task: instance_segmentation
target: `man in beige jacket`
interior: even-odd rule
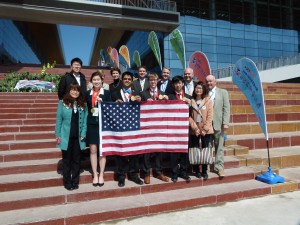
[[[213,122],[214,133],[215,147],[215,170],[218,174],[220,178],[225,176],[224,169],[224,153],[223,149],[224,141],[224,132],[229,128],[230,114],[230,106],[228,93],[226,90],[222,89],[216,87],[217,81],[213,75],[208,75],[206,78],[207,86],[209,90],[209,96],[212,101],[214,105]]]

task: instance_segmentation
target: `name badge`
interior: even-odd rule
[[[94,108],[96,107],[92,108],[91,112],[92,110],[92,116],[98,116],[99,114],[98,110],[99,112],[98,108]]]

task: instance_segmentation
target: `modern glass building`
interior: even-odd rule
[[[178,28],[181,32],[185,42],[186,58],[187,64],[193,52],[198,51],[205,53],[210,63],[211,69],[224,68],[236,63],[237,60],[243,57],[247,57],[256,62],[258,60],[289,56],[293,56],[299,53],[300,8],[300,1],[286,0],[265,0],[263,1],[255,0],[176,0],[177,6],[177,11],[180,12],[180,24]],[[158,33],[163,59],[163,64],[173,70],[172,75],[182,74],[182,67],[169,41],[169,33]],[[131,52],[137,49],[142,53],[142,64],[146,64],[151,68],[154,64],[146,53],[152,54],[147,42],[148,32],[134,32],[127,44]]]
[[[192,52],[199,51],[205,53],[210,63],[211,69],[225,68],[233,64],[242,57],[247,57],[255,61],[267,59],[297,55],[299,51],[300,9],[300,1],[292,0],[171,0],[177,4],[172,4],[173,9],[177,7],[176,11],[180,13],[178,29],[182,32],[185,43],[186,59],[187,65]],[[48,47],[48,52],[56,48],[48,44],[53,43],[51,34],[42,36],[37,35],[42,26],[35,30],[31,25],[31,32],[36,31],[35,39],[36,43],[47,38],[52,39],[45,42],[43,48],[36,48],[32,39],[10,20],[0,19],[0,51],[1,61],[9,58],[12,62],[31,63],[43,62],[44,58],[50,61],[45,54],[41,54],[43,49]],[[138,50],[141,56],[141,62],[151,70],[160,73],[160,69],[148,44],[148,38],[151,22],[146,23],[143,30],[142,18],[136,17],[135,22],[131,22],[131,26],[135,24],[140,28],[121,31],[123,35],[114,47],[117,49],[124,44],[129,48],[131,59],[131,68],[135,68],[132,58],[133,51]],[[169,41],[170,32],[159,32],[159,26],[153,26],[158,38],[162,57],[163,66],[172,68],[172,75],[183,74],[183,69]],[[96,1],[86,0],[84,4],[95,2],[105,2],[106,6],[115,6],[119,4],[118,8],[114,8],[109,10],[119,10],[121,14],[126,12],[132,16],[139,12],[141,17],[146,13],[149,19],[159,10],[151,9],[154,13],[142,11],[137,7],[135,13],[129,8],[124,6],[123,10],[119,6],[128,1],[114,1],[102,0]],[[97,58],[100,50],[95,43],[93,50]],[[104,25],[98,29],[103,33],[110,28]],[[159,3],[164,2],[170,3],[170,0],[159,0],[151,2]],[[98,5],[98,11],[106,7]],[[134,1],[131,2],[149,2],[146,0]],[[120,60],[125,66],[125,62],[120,55]],[[116,33],[120,32],[119,28],[114,28]],[[161,14],[156,14],[161,16],[159,20],[165,19]],[[90,11],[96,7],[90,5]],[[101,40],[110,40],[103,36]],[[72,3],[75,9],[79,6]],[[51,56],[57,60],[58,56]],[[93,63],[99,61],[94,58]],[[170,18],[176,16],[170,14]],[[107,45],[100,48],[107,48]]]

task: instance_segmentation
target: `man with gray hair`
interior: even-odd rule
[[[228,93],[225,89],[221,89],[216,87],[217,81],[213,75],[208,75],[206,78],[207,87],[209,90],[209,96],[214,105],[213,120],[214,135],[215,149],[215,170],[220,177],[225,177],[224,168],[224,153],[223,149],[224,141],[224,132],[229,128],[230,114],[230,106]]]

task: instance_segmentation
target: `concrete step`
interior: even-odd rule
[[[226,177],[220,179],[215,173],[209,173],[209,179],[205,181],[201,179],[191,176],[191,182],[187,183],[180,178],[177,183],[169,182],[164,182],[152,177],[151,180],[151,184],[139,186],[131,181],[126,180],[126,184],[124,188],[119,188],[116,181],[110,180],[111,181],[106,180],[104,187],[93,187],[91,183],[81,184],[79,190],[75,191],[71,194],[61,186],[45,188],[38,188],[27,190],[2,192],[0,195],[1,200],[0,207],[0,211],[3,211],[49,205],[84,201],[108,198],[114,198],[122,196],[137,195],[140,193],[146,194],[147,193],[151,193],[167,191],[177,189],[183,189],[187,188],[211,185],[241,181],[254,179],[254,174],[252,169],[244,167],[245,168],[235,168],[226,170]],[[23,203],[27,202],[27,204]]]
[[[299,113],[300,111],[300,105],[290,105],[282,107],[284,106],[282,105],[266,105],[266,114],[269,115],[267,114],[285,113]],[[231,115],[242,114],[254,114],[254,112],[251,106],[249,104],[248,106],[234,105],[235,106],[231,106],[231,111],[230,109]]]
[[[15,103],[17,105],[24,105],[34,103],[56,103],[56,105],[58,101],[58,97],[54,98],[47,99],[49,98],[40,99],[30,98],[26,99],[20,98],[12,100],[14,99],[6,99],[8,98],[2,99],[0,97],[0,104],[13,103]]]
[[[23,161],[32,160],[51,159],[59,159],[63,156],[61,156],[61,152],[59,149],[55,148],[42,148],[40,149],[35,149],[17,150],[9,151],[11,150],[5,151],[0,151],[0,164],[3,162],[8,162]]]
[[[266,149],[266,140],[264,134],[260,133],[262,134],[254,134],[250,135],[246,134],[240,135],[227,135],[228,140],[224,141],[226,146],[234,145],[238,145],[248,147],[250,150],[255,149]],[[295,146],[300,145],[300,135],[299,131],[296,131],[292,132],[287,132],[269,133],[269,148]]]
[[[277,113],[267,114],[266,116],[266,120],[269,121],[291,121],[300,120],[300,112],[295,113],[291,112],[292,113]],[[249,114],[235,114],[231,115],[231,117],[230,121],[233,123],[240,123],[245,122],[243,123],[252,122],[257,122],[257,119],[255,114],[253,113],[254,114],[247,113]]]
[[[200,186],[188,188],[182,189],[164,191],[153,193],[141,193],[137,195],[100,199],[89,201],[78,202],[49,206],[38,207],[25,209],[16,210],[17,214],[8,211],[0,213],[1,219],[3,225],[12,224],[46,224],[70,224],[74,225],[79,224],[87,224],[109,220],[139,216],[143,216],[158,213],[189,208],[202,205],[221,203],[247,198],[266,195],[272,193],[272,186],[253,180],[208,186]]]
[[[61,157],[59,157],[48,159],[38,159],[28,160],[30,159],[19,161],[4,161],[6,155],[5,154],[1,156],[4,158],[0,165],[0,175],[16,174],[27,173],[34,173],[46,171],[60,171],[62,167],[62,162]],[[232,156],[224,156],[224,164],[225,168],[235,168],[239,167],[239,160]],[[90,161],[89,157],[87,157],[81,161],[81,169],[91,169]],[[112,155],[107,161],[106,169],[112,168],[111,169],[113,172],[115,169],[115,160]],[[169,164],[169,159],[163,164]],[[23,150],[22,154],[29,155]],[[55,150],[60,153],[60,149]],[[57,153],[53,155],[58,155]],[[23,157],[19,155],[19,157]],[[169,168],[169,166],[166,167]],[[9,151],[12,152],[14,151]],[[7,154],[10,155],[12,154]]]
[[[15,150],[35,149],[50,148],[55,148],[56,146],[56,142],[54,138],[50,139],[28,140],[12,141],[0,141],[0,151]]]
[[[283,168],[296,167],[300,166],[300,146],[295,146],[291,147],[285,147],[268,149],[270,150],[270,158],[271,166],[279,169]],[[267,170],[268,162],[268,154],[266,149],[264,150],[253,150],[249,151],[249,153],[245,155],[239,155],[235,157],[240,160],[240,165],[243,166],[248,166],[248,167],[260,165],[265,166]]]
[[[31,132],[48,131],[53,131],[54,133],[55,128],[55,124],[51,124],[33,125],[24,125],[20,124],[22,125],[9,125],[1,126],[0,129],[0,133],[6,133],[17,132],[15,133],[22,132]]]
[[[25,105],[23,105],[23,107],[32,108],[56,108],[58,104],[58,99],[56,103],[29,103]],[[18,106],[14,103],[13,102],[9,103],[5,103],[5,108],[15,108]]]
[[[264,99],[267,100],[277,100],[284,99],[295,100],[299,100],[300,98],[300,94],[296,93],[297,94],[293,93],[289,94],[284,93],[280,94],[276,93],[277,94],[272,93],[266,94],[264,92]],[[245,95],[241,92],[230,92],[229,95],[229,99],[234,100],[245,100],[247,99]]]
[[[28,132],[10,133],[1,133],[0,136],[0,142],[3,141],[13,141],[30,140],[49,139],[51,139],[49,138],[55,139],[55,136],[53,131],[47,131],[43,132],[42,131],[38,132]],[[31,120],[33,121],[31,122],[36,121],[36,124],[44,120]],[[28,125],[29,120],[27,120],[23,122]],[[48,122],[53,125],[53,121],[52,123]]]
[[[291,99],[271,99],[269,100],[265,100],[265,104],[266,106],[277,105],[298,105],[300,104],[300,100],[295,99],[289,100]],[[244,100],[234,99],[229,99],[231,107],[236,106],[234,105],[246,106],[250,106],[249,101],[245,99]]]
[[[231,123],[229,129],[226,131],[227,135],[236,135],[249,134],[247,135],[258,134],[263,133],[261,128],[258,122],[250,122],[246,123]],[[300,122],[299,120],[297,121],[270,121],[267,123],[268,129],[268,133],[290,132],[293,132],[300,131]]]
[[[33,117],[36,116],[36,118],[32,119],[25,119],[27,118],[21,119],[0,119],[0,125],[4,126],[9,125],[38,125],[42,126],[48,124],[46,125],[51,125],[55,124],[56,120],[55,118],[55,114],[51,116],[54,118],[46,118],[42,117],[45,116],[40,114],[32,115],[33,114],[27,116]]]
[[[12,108],[7,108],[6,104],[5,106],[4,104],[3,108],[0,109],[0,113],[2,114],[9,113],[26,113],[28,117],[31,114],[49,114],[54,115],[56,114],[57,106],[56,107],[40,108],[31,108],[21,107],[15,108],[15,106]]]

